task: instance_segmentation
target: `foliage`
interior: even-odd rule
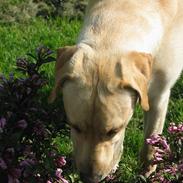
[[[24,73],[24,77],[15,78],[11,73],[8,79],[1,75],[0,94],[0,172],[0,180],[3,182],[15,183],[13,182],[29,183],[33,182],[40,183],[44,183],[49,180],[51,182],[66,182],[62,175],[62,168],[66,163],[65,159],[59,153],[57,146],[53,143],[53,139],[57,137],[65,127],[65,116],[62,108],[48,107],[41,102],[40,97],[41,93],[40,91],[42,87],[46,85],[46,79],[43,71],[40,71],[40,68],[43,64],[51,62],[55,60],[52,56],[52,51],[45,47],[39,47],[36,51],[36,55],[28,54],[33,58],[31,62],[24,58],[17,59],[17,69]]]

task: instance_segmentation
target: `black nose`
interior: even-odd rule
[[[87,174],[83,173],[80,173],[80,177],[83,182],[86,183],[98,183],[100,180],[101,182],[102,176],[98,175],[91,176]]]

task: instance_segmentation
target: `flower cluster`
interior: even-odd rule
[[[154,159],[152,160],[152,164],[154,164],[158,165],[157,169],[158,170],[147,179],[151,183],[164,183],[183,182],[183,123],[181,123],[177,125],[174,123],[170,123],[170,125],[168,128],[168,136],[166,139],[164,136],[155,134],[146,140],[148,144],[152,145],[154,148]]]
[[[174,123],[170,123],[170,125],[168,129],[168,132],[171,134],[175,134],[180,133],[180,136],[183,132],[183,124],[182,123],[177,125]]]
[[[60,134],[63,129],[65,129],[65,118],[64,113],[61,107],[58,107],[45,105],[45,101],[43,100],[46,96],[41,93],[43,86],[45,86],[47,82],[44,73],[40,69],[41,65],[55,60],[51,55],[52,51],[42,45],[36,51],[36,55],[29,54],[33,60],[21,59],[17,59],[17,69],[24,73],[24,75],[20,77],[16,77],[12,74],[7,78],[3,76],[0,77],[0,153],[0,182],[17,183],[31,183],[29,182],[43,183],[47,182],[52,183],[59,182],[68,183],[64,178],[62,170],[66,163],[65,158],[60,155],[58,149],[53,142],[53,139]]]
[[[155,149],[153,163],[156,164],[160,162],[166,160],[164,159],[169,158],[170,152],[170,147],[168,143],[167,142],[166,138],[160,135],[155,134],[150,137],[151,138],[146,139],[146,142],[151,145],[155,147]]]

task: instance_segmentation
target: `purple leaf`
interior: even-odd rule
[[[0,119],[0,129],[3,129],[5,127],[6,123],[6,119],[3,117],[1,118]]]
[[[7,169],[7,165],[3,159],[1,157],[0,160],[0,168],[3,170]]]
[[[27,124],[26,120],[23,119],[23,120],[18,121],[17,123],[17,127],[21,129],[23,129],[27,128],[28,124]]]

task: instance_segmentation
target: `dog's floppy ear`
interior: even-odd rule
[[[137,91],[137,92],[139,95],[140,99],[140,103],[143,109],[143,110],[147,111],[149,110],[148,91],[148,84],[151,76],[152,64],[153,60],[151,55],[149,54],[136,52],[132,52],[127,56],[127,60],[122,64],[123,69],[122,70],[123,76],[122,83],[123,87],[130,87]]]
[[[67,47],[59,48],[57,51],[57,56],[55,68],[55,85],[49,97],[48,101],[51,103],[56,99],[57,93],[60,88],[63,81],[67,78],[71,77],[71,68],[67,65],[69,65],[69,62],[76,52],[78,48],[75,46],[65,46]]]

